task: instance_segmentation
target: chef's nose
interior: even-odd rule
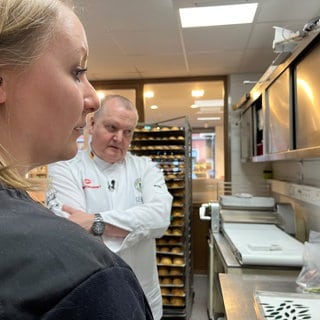
[[[118,131],[114,132],[113,139],[114,141],[121,142],[123,138],[123,131],[121,130],[116,130]]]

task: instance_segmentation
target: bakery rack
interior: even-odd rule
[[[149,156],[163,172],[166,182],[168,188],[173,197],[171,217],[171,223],[165,234],[162,238],[156,240],[157,248],[157,255],[159,278],[161,288],[163,303],[163,319],[190,319],[193,300],[193,283],[191,237],[192,188],[191,177],[191,129],[186,117],[182,117],[164,121],[156,124],[151,124],[139,123],[135,130],[134,136],[131,144],[130,151],[134,154],[142,156]]]

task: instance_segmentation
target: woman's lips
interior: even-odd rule
[[[82,134],[84,130],[85,125],[81,126],[78,126],[73,129],[76,131],[77,131]]]

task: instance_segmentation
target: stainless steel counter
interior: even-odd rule
[[[301,268],[296,267],[270,266],[240,265],[233,253],[229,243],[226,238],[222,233],[211,233],[209,244],[210,248],[209,263],[209,278],[208,313],[210,319],[215,319],[226,313],[224,306],[224,297],[226,293],[223,296],[221,285],[219,278],[222,274],[228,276],[239,276],[245,279],[252,277],[249,279],[255,279],[255,277],[271,277],[275,277],[275,279],[286,279],[286,277],[290,277],[290,279],[295,279],[299,273]],[[239,297],[234,296],[234,299],[240,301]],[[242,319],[251,320],[251,318],[238,318]],[[238,319],[236,318],[230,318],[233,319]]]
[[[220,283],[225,311],[226,320],[252,320],[257,319],[254,304],[254,294],[256,290],[286,292],[296,292],[297,284],[295,283],[296,277],[294,276],[257,275],[249,274],[240,274],[242,275],[220,273],[219,276]]]

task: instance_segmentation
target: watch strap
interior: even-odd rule
[[[92,225],[91,228],[92,233],[97,236],[101,236],[104,232],[105,228],[105,223],[103,219],[103,218],[100,213],[95,213],[94,216],[94,220]]]

